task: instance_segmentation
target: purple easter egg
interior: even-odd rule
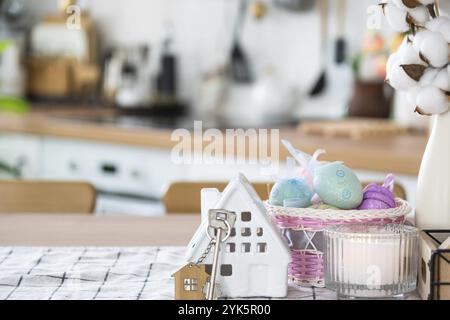
[[[371,183],[364,189],[363,194],[363,201],[358,208],[360,210],[382,210],[394,208],[396,207],[395,199],[393,194],[390,190],[383,186],[379,185],[375,183]]]
[[[375,183],[371,183],[373,184],[369,184],[363,191],[364,193],[367,192],[378,192],[383,194],[390,198],[394,199],[393,193],[391,191],[384,187]]]
[[[372,191],[369,191],[364,193],[363,198],[365,200],[372,200],[370,199],[381,201],[385,203],[391,208],[394,208],[396,205],[395,200],[392,195],[390,196],[386,196],[384,193]]]
[[[390,206],[383,202],[375,199],[367,199],[362,202],[362,203],[358,208],[358,210],[383,210],[388,209],[391,207]]]
[[[374,200],[365,200],[358,208],[358,210],[386,210],[391,209],[390,207],[383,202],[382,201]]]

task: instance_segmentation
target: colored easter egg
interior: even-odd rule
[[[285,179],[276,183],[272,189],[270,194],[269,201],[271,205],[291,207],[305,208],[311,205],[311,199],[313,195],[310,189],[304,180],[298,179]]]
[[[334,162],[317,167],[315,171],[314,184],[314,190],[326,204],[342,209],[353,209],[358,207],[361,203],[363,199],[362,185],[354,172],[350,169],[342,164],[343,163]]]
[[[393,197],[385,195],[385,194],[379,192],[373,191],[363,192],[363,202],[366,200],[375,200],[383,202],[390,208],[395,207],[395,199],[393,199]]]
[[[375,183],[371,183],[365,188],[363,192],[363,201],[358,209],[361,210],[384,210],[389,209],[397,207],[396,206],[395,198],[392,191],[387,188],[387,187],[379,185]]]

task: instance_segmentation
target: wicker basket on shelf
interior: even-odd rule
[[[405,221],[405,217],[411,212],[411,206],[405,201],[401,199],[396,199],[397,207],[392,209],[382,210],[341,210],[325,209],[299,208],[288,208],[270,205],[267,201],[264,203],[269,214],[288,240],[291,249],[292,259],[288,272],[290,280],[297,284],[318,287],[324,287],[325,269],[325,242],[323,232],[327,226],[346,224],[352,224],[369,223],[385,225],[390,224],[401,224]]]

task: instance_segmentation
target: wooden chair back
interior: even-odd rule
[[[76,182],[19,181],[21,180],[14,181],[0,181],[0,213],[58,213],[62,214],[66,213],[89,214],[93,213],[95,208],[96,196],[96,191],[94,187],[88,183]]]
[[[176,182],[171,184],[165,194],[163,200],[167,214],[185,214],[200,213],[201,209],[200,193],[202,188],[215,188],[222,192],[228,183],[222,182]],[[265,200],[269,198],[270,190],[272,189],[273,183],[252,183],[253,186],[261,199]],[[394,187],[394,195],[399,198],[406,199],[406,192],[402,185],[396,183]],[[363,186],[365,186],[370,183],[363,183]]]

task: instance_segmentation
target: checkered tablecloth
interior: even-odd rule
[[[171,276],[184,262],[183,258],[185,249],[168,247],[156,248],[62,248],[0,247],[0,299],[39,300],[63,300],[67,299],[94,300],[117,299],[150,300],[156,299],[161,300],[173,299],[174,295],[173,280]],[[320,300],[336,299],[335,293],[325,289],[299,287],[291,285],[287,299]],[[410,299],[417,298],[413,294]]]

